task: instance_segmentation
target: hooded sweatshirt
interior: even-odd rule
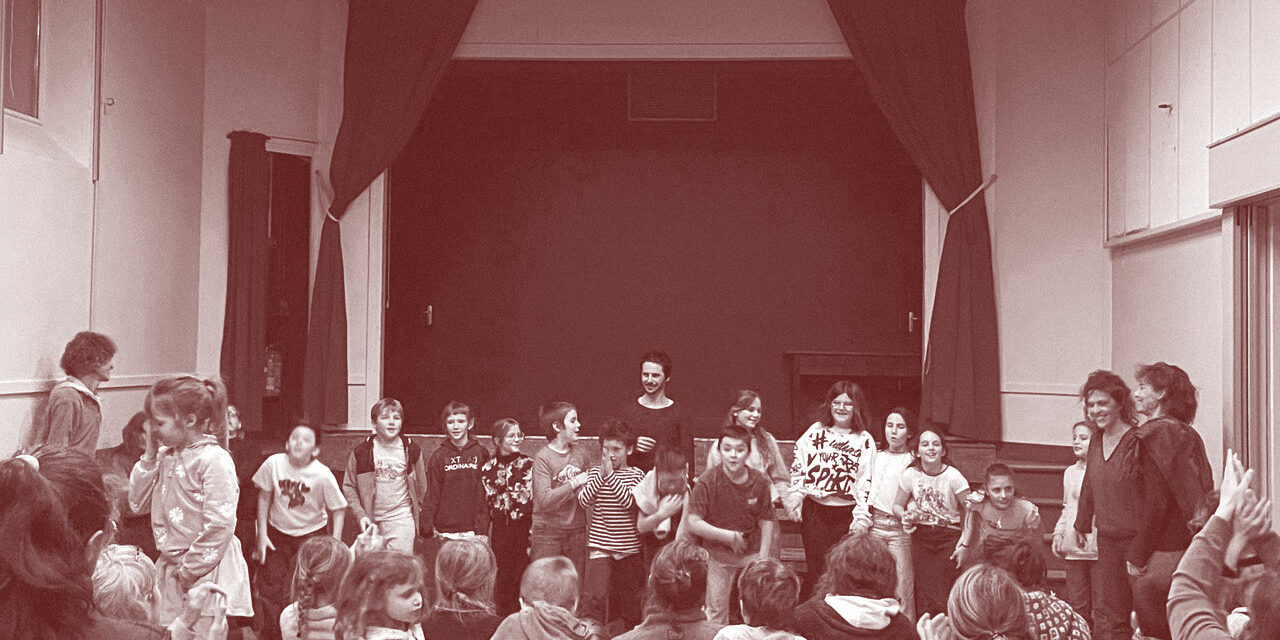
[[[562,607],[539,601],[525,604],[523,609],[507,617],[499,626],[493,635],[491,640],[600,640],[599,629],[586,621],[579,619]]]
[[[469,435],[467,441],[460,448],[447,439],[431,454],[426,469],[427,485],[421,518],[420,528],[424,535],[432,535],[433,530],[442,533],[474,532],[479,535],[487,535],[489,530],[489,508],[479,468],[490,458],[490,451]]]
[[[789,632],[762,627],[755,627],[743,624],[725,626],[715,635],[714,640],[807,640],[803,637]]]
[[[333,640],[335,636],[334,627],[336,620],[336,608],[331,605],[306,610],[305,628],[307,640]],[[282,611],[279,621],[282,640],[295,640],[302,637],[299,627],[299,607],[297,602],[291,604]]]
[[[891,598],[876,599],[857,596],[829,595],[821,598],[815,597],[799,605],[795,613],[796,630],[809,640],[879,639],[892,640],[919,638],[913,623],[902,615],[900,603]]]

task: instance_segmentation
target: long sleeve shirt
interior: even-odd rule
[[[1136,566],[1144,566],[1153,551],[1180,551],[1188,546],[1192,537],[1188,524],[1201,497],[1213,488],[1212,474],[1202,439],[1191,426],[1169,417],[1151,419],[1135,431],[1139,443],[1134,463],[1142,494],[1136,534],[1125,559]]]
[[[587,481],[578,491],[579,505],[592,510],[588,524],[587,547],[617,554],[630,554],[640,552],[640,541],[636,523],[637,517],[633,490],[644,478],[644,470],[630,466],[615,470],[608,478],[603,478],[600,466],[590,469]]]
[[[481,469],[481,477],[490,509],[491,519],[499,519],[511,522],[530,519],[532,512],[532,475],[533,459],[517,452],[510,455],[499,454],[486,462]]]
[[[426,467],[426,490],[423,503],[420,526],[425,535],[432,535],[434,530],[443,533],[460,533],[469,531],[486,536],[489,529],[489,507],[484,487],[480,475],[480,469],[490,456],[489,451],[474,439],[469,439],[460,449],[447,439],[432,453]]]
[[[70,376],[57,384],[51,392],[42,419],[37,424],[30,441],[34,446],[43,444],[67,447],[93,456],[98,444],[102,415],[99,399],[80,379]]]
[[[584,511],[578,502],[573,480],[578,474],[588,469],[589,465],[585,451],[580,447],[571,446],[567,453],[559,453],[547,445],[534,454],[533,475],[533,525],[545,524],[566,529],[581,529],[585,523]]]
[[[1219,606],[1215,597],[1223,582],[1224,555],[1232,534],[1232,524],[1214,515],[1193,539],[1183,556],[1173,576],[1168,598],[1168,617],[1173,638],[1180,640],[1231,640],[1232,636],[1228,630],[1226,610]],[[1252,543],[1268,568],[1274,568],[1280,558],[1280,539],[1273,531]]]
[[[874,440],[867,430],[843,433],[815,422],[796,442],[790,474],[791,487],[796,492],[826,506],[853,507],[853,517],[870,525],[869,510],[873,469],[876,452]]]
[[[231,455],[219,445],[213,435],[207,435],[181,449],[161,448],[155,460],[138,460],[130,474],[129,505],[137,513],[150,512],[157,550],[179,562],[180,578],[191,582],[209,573],[219,564],[234,534],[239,487]]]
[[[1134,429],[1130,429],[1121,438],[1109,457],[1104,456],[1103,434],[1093,436],[1087,455],[1087,464],[1082,486],[1074,527],[1076,531],[1085,534],[1095,531],[1104,536],[1132,536],[1137,530],[1137,516],[1142,510],[1142,498],[1131,471],[1126,461],[1136,455],[1137,439]]]

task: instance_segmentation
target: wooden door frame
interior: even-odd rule
[[[1246,466],[1258,474],[1258,490],[1274,498],[1277,488],[1274,458],[1277,411],[1280,407],[1274,398],[1276,370],[1274,323],[1276,318],[1276,301],[1273,288],[1277,283],[1277,252],[1280,248],[1275,219],[1280,216],[1280,198],[1234,206],[1224,225],[1230,228],[1224,240],[1230,243],[1231,258],[1228,282],[1230,293],[1227,311],[1231,335],[1231,348],[1226,351],[1226,371],[1231,387],[1230,423],[1224,431],[1224,446],[1237,452]]]

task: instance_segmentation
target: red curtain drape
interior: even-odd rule
[[[951,210],[983,183],[965,22],[963,0],[827,0],[872,95],[901,142],[942,204]],[[984,199],[979,195],[949,217],[941,258],[925,362],[921,406],[921,423],[943,425],[949,433],[982,440],[998,440],[1001,435],[1000,379],[997,325],[990,241]]]
[[[344,109],[329,169],[329,181],[334,193],[322,231],[312,298],[304,376],[304,410],[309,421],[318,424],[342,424],[347,418],[346,312],[339,221],[352,201],[397,157],[417,127],[469,21],[477,0],[415,0],[406,2],[349,2],[344,69]]]
[[[228,135],[231,141],[228,176],[228,263],[226,301],[220,363],[220,372],[227,389],[230,403],[236,405],[247,429],[261,430],[264,386],[266,290],[269,248],[269,224],[271,177],[271,158],[265,147],[268,136],[238,130]]]

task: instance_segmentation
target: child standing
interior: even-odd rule
[[[1041,520],[1038,508],[1028,500],[1017,496],[1015,482],[1012,470],[1004,464],[996,463],[989,466],[985,474],[983,490],[971,492],[965,501],[966,507],[972,514],[966,535],[966,545],[965,563],[970,564],[977,560],[977,552],[990,536],[1008,540],[1025,539],[1039,542]]]
[[[422,535],[430,539],[456,539],[479,536],[487,539],[489,528],[489,510],[483,484],[480,479],[480,468],[490,457],[489,451],[470,435],[474,420],[467,405],[459,402],[451,402],[443,409],[442,418],[447,438],[431,455],[427,465],[426,492],[420,524]]]
[[[528,553],[532,510],[532,474],[533,460],[520,452],[520,445],[524,438],[519,422],[505,417],[494,424],[492,434],[497,454],[483,464],[480,473],[490,510],[490,543],[496,557],[497,571],[495,590],[495,603],[500,614],[507,615],[519,609],[519,582],[530,558]]]
[[[641,539],[645,567],[650,566],[661,548],[676,538],[678,526],[689,491],[688,476],[688,460],[680,450],[660,446],[655,456],[654,469],[646,473],[641,481],[633,490],[637,513],[637,528]]]
[[[150,513],[157,548],[161,554],[157,564],[157,622],[166,626],[182,612],[183,598],[190,588],[201,582],[214,582],[226,593],[226,615],[253,616],[247,566],[238,541],[234,536],[238,490],[236,474],[230,454],[218,444],[214,434],[223,433],[226,414],[226,391],[218,379],[203,380],[192,376],[179,376],[158,381],[149,391],[143,407],[147,414],[145,451],[130,474],[129,501],[134,513]],[[197,621],[197,628],[206,629],[214,622],[214,612],[209,611]]]
[[[1094,569],[1098,558],[1096,535],[1096,529],[1086,536],[1084,545],[1080,547],[1073,528],[1078,510],[1079,500],[1086,468],[1088,452],[1093,432],[1089,424],[1081,420],[1072,427],[1072,451],[1078,460],[1063,471],[1063,510],[1054,530],[1052,548],[1054,554],[1066,561],[1066,599],[1069,605],[1086,620],[1092,619],[1095,574]]]
[[[343,481],[343,492],[362,532],[376,525],[382,535],[389,539],[389,548],[406,553],[413,553],[422,496],[426,486],[425,464],[420,447],[401,434],[403,415],[402,405],[393,398],[382,398],[371,409],[371,419],[375,433],[353,449],[347,460]]]
[[[726,626],[716,634],[715,640],[805,640],[790,632],[791,623],[799,598],[800,580],[796,574],[775,558],[760,558],[748,563],[743,569],[737,580],[740,603],[745,624]]]
[[[870,423],[865,395],[859,386],[849,381],[838,381],[829,389],[826,400],[819,410],[819,418],[796,442],[790,477],[792,490],[803,496],[801,530],[807,567],[805,592],[825,570],[825,557],[829,549],[848,532],[866,532],[872,524],[869,509],[872,470],[876,453],[874,439],[867,429]]]
[[[296,568],[292,579],[291,590],[293,601],[279,616],[279,631],[284,640],[333,640],[337,612],[335,605],[342,580],[351,563],[351,551],[336,538],[327,536],[309,538],[298,550]]]
[[[778,532],[770,492],[770,482],[761,472],[746,466],[751,436],[742,426],[730,425],[722,430],[717,441],[720,465],[708,469],[700,476],[691,493],[685,513],[687,530],[697,537],[709,553],[706,599],[707,619],[723,625],[727,623],[729,615],[731,582],[738,569],[752,559],[767,557]]]
[[[599,629],[589,621],[575,616],[579,595],[578,575],[572,562],[562,555],[535,559],[526,570],[521,583],[521,610],[507,617],[493,634],[492,640],[601,640]]]
[[[800,509],[802,496],[792,491],[787,467],[781,455],[776,438],[761,425],[762,407],[760,395],[752,390],[744,389],[736,392],[724,424],[737,426],[746,430],[750,437],[749,448],[745,465],[764,474],[770,480],[772,501],[782,503],[790,519],[797,520],[801,517]],[[721,466],[720,452],[717,447],[712,447],[707,454],[706,470]]]
[[[637,528],[633,490],[644,477],[644,471],[628,465],[628,455],[634,451],[634,436],[629,425],[612,418],[602,424],[601,447],[601,464],[590,469],[587,483],[578,491],[579,504],[591,510],[587,539],[588,557],[584,585],[586,594],[582,614],[606,627],[614,620],[621,620],[626,631],[640,623],[640,591],[634,586],[644,582],[645,570]]]
[[[913,566],[917,574],[928,578],[915,583],[915,614],[936,614],[945,611],[950,590],[958,575],[959,559],[962,550],[961,541],[962,504],[969,491],[969,484],[961,472],[951,465],[945,441],[938,431],[926,428],[918,435],[917,458],[902,474],[893,511],[911,537]]]
[[[346,640],[425,640],[419,621],[424,611],[425,595],[424,573],[420,560],[415,556],[395,551],[375,551],[357,555],[339,590],[334,629],[337,636]]]
[[[556,402],[539,408],[539,424],[549,439],[548,444],[535,454],[533,469],[533,519],[530,537],[530,555],[533,560],[560,555],[568,557],[580,573],[585,570],[585,514],[578,502],[576,491],[587,482],[589,463],[585,452],[574,446],[580,426],[577,409],[567,402]]]
[[[257,542],[254,559],[265,566],[255,579],[263,617],[267,620],[276,620],[284,608],[291,602],[290,585],[299,548],[308,538],[325,535],[327,526],[332,519],[334,537],[341,537],[347,503],[331,470],[317,460],[320,432],[310,425],[299,425],[292,430],[284,453],[273,454],[264,461],[253,477],[259,496],[257,523]],[[264,638],[278,638],[279,631],[268,624],[264,630]]]
[[[474,539],[462,540],[450,540],[443,545],[436,557],[434,571],[436,597],[422,626],[426,638],[446,640],[489,640],[503,619],[495,613],[492,597],[495,577],[495,561],[493,552],[484,543]]]
[[[914,621],[914,577],[911,553],[911,536],[904,531],[901,520],[894,512],[894,506],[902,475],[915,458],[910,445],[916,429],[913,413],[898,406],[886,416],[884,423],[885,448],[876,454],[872,472],[871,507],[872,524],[871,535],[885,543],[894,558],[897,576],[895,596],[902,607],[902,612],[906,619]]]

